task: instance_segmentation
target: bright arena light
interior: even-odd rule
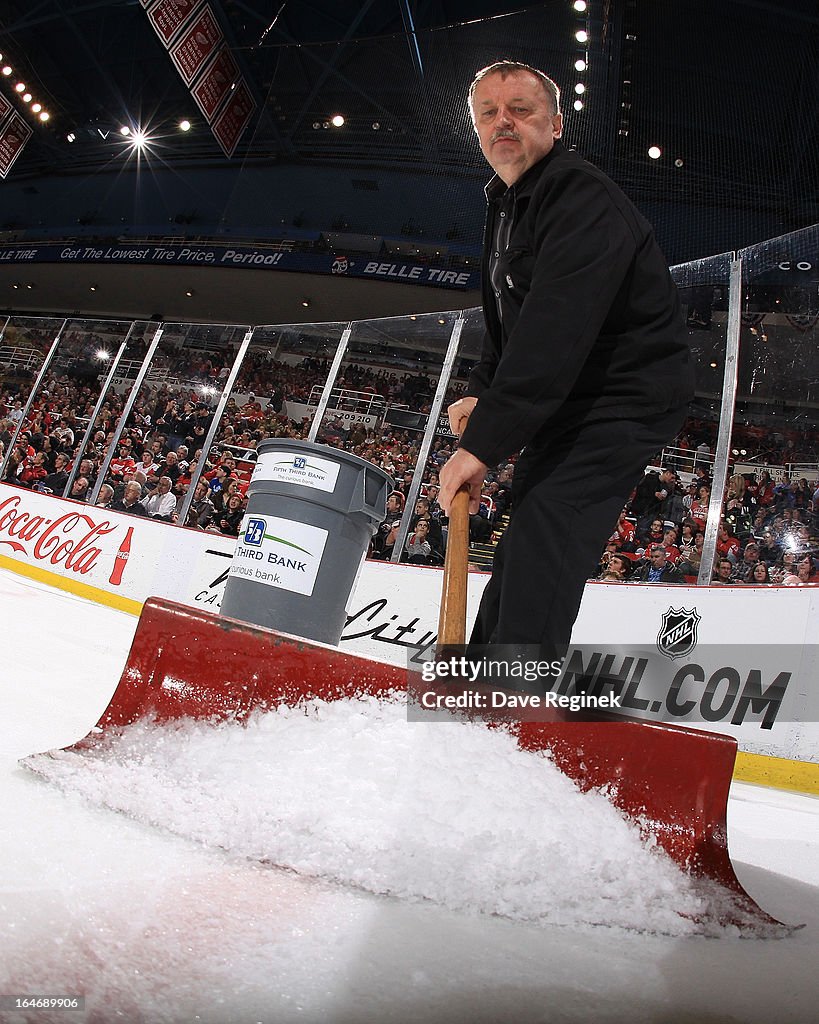
[[[575,10],[579,12],[583,12],[587,9],[587,5],[586,0],[574,0],[573,6]]]
[[[29,103],[32,101],[32,94],[29,92],[25,92],[22,97],[24,102]]]
[[[584,105],[582,100],[578,99],[574,101],[573,106],[576,111],[582,110]]]
[[[574,88],[574,91],[578,94],[583,94],[586,89],[585,85],[582,83],[577,83]]]
[[[345,119],[341,114],[336,114],[331,118],[331,122],[334,127],[341,127],[345,124]]]
[[[39,116],[40,121],[46,123],[50,118],[50,114],[46,111],[42,111]]]
[[[187,119],[180,121],[179,126],[178,126],[181,131],[186,132],[191,129],[191,122]]]
[[[120,134],[124,137],[130,136],[131,130],[129,126],[125,125],[120,128]]]
[[[15,87],[15,92],[22,93],[26,91],[26,87],[24,83],[18,82]]]
[[[10,76],[12,74],[13,70],[10,66],[7,65],[2,68],[2,74],[6,76]]]
[[[103,349],[99,349],[96,353],[96,358],[101,361],[108,361],[111,357],[109,352]]]
[[[31,108],[34,113],[39,113],[42,109],[42,105],[39,103],[34,103]]]
[[[147,136],[143,130],[139,129],[132,135],[132,143],[135,148],[141,149],[147,144],[148,140]]]
[[[575,33],[575,37],[578,42],[584,43],[588,41],[588,33],[584,30],[580,30]]]
[[[579,58],[574,65],[576,71],[581,72],[585,70],[587,66],[585,60]]]
[[[650,147],[647,152],[650,158],[655,160],[660,158],[662,154],[661,148],[655,145]]]

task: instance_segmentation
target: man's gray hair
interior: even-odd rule
[[[478,83],[490,75],[498,74],[505,80],[509,75],[524,72],[535,76],[541,83],[552,105],[552,111],[554,115],[560,114],[560,90],[556,83],[543,72],[525,63],[508,60],[502,60],[489,65],[478,71],[470,86],[468,97],[470,106],[472,107],[473,94]]]

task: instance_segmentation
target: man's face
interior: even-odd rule
[[[720,578],[725,579],[731,578],[732,566],[730,562],[726,561],[720,561],[718,568],[718,574]]]
[[[508,74],[505,78],[499,73],[490,74],[476,85],[472,99],[473,120],[484,156],[501,179],[508,185],[512,185],[530,168],[552,150],[554,142],[562,134],[562,116],[553,114],[551,99],[547,94],[541,81],[529,72],[521,71]]]
[[[653,568],[662,568],[666,561],[666,551],[662,548],[654,548],[651,553],[651,563]]]

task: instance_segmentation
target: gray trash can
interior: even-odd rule
[[[313,442],[267,439],[258,444],[258,460],[248,490],[248,504],[231,565],[220,609],[222,614],[268,628],[337,645],[345,624],[347,604],[372,536],[386,514],[386,497],[394,485],[390,477],[381,469],[348,452]]]

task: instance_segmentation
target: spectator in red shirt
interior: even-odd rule
[[[666,553],[668,563],[676,566],[680,559],[681,555],[680,549],[677,545],[677,532],[675,528],[669,527],[664,531],[662,545]]]
[[[120,443],[118,454],[112,459],[109,468],[109,474],[115,481],[119,481],[123,480],[126,473],[132,473],[136,471],[137,465],[133,457],[132,450],[132,443],[130,439],[123,439]]]
[[[47,477],[48,473],[45,464],[45,454],[42,452],[36,452],[33,457],[28,457],[25,461],[24,465],[17,479],[18,483],[28,488],[33,488]]]
[[[692,502],[690,510],[690,516],[695,522],[697,528],[704,531],[706,523],[709,503],[710,503],[710,487],[706,484],[701,484],[698,490],[697,496]]]
[[[730,533],[727,525],[724,521],[720,523],[716,548],[718,556],[727,559],[733,563],[736,563],[740,548],[740,543],[738,539]]]
[[[633,551],[635,546],[635,526],[626,518],[627,514],[627,510],[623,509],[620,514],[615,529],[608,543],[614,543],[619,550]]]

